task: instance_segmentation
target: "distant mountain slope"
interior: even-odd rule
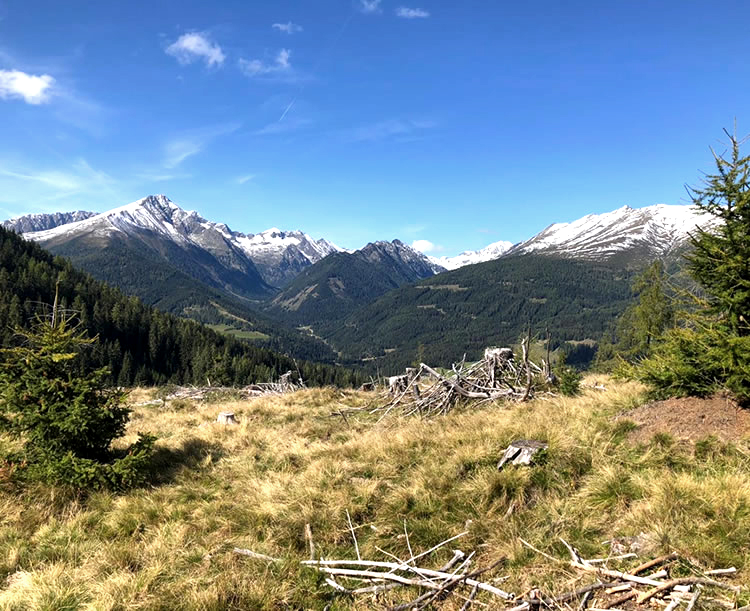
[[[642,264],[657,258],[666,258],[672,255],[687,243],[689,234],[698,225],[705,224],[708,220],[696,212],[693,207],[662,204],[636,209],[625,206],[608,213],[587,215],[573,222],[553,224],[535,236],[510,248],[503,256],[533,253],[596,261],[618,260],[624,263]]]
[[[390,290],[433,275],[442,269],[432,263],[424,256],[398,240],[390,242],[374,242],[353,253],[338,252],[330,255],[304,271],[269,303],[268,311],[284,320],[303,325],[309,325],[327,321],[335,321]]]
[[[214,384],[246,384],[256,381],[266,381],[298,366],[309,384],[331,383],[348,384],[357,383],[358,375],[339,368],[293,360],[268,350],[217,333],[195,322],[182,319],[157,311],[76,269],[66,260],[55,258],[36,244],[24,240],[13,232],[0,228],[0,321],[0,346],[10,346],[19,339],[14,336],[14,326],[28,326],[36,313],[48,314],[41,304],[51,304],[59,287],[59,306],[65,310],[74,310],[90,336],[99,335],[99,341],[84,352],[79,362],[82,367],[110,367],[112,383],[123,385],[173,382],[205,384],[208,378]]]
[[[458,255],[453,257],[444,256],[440,257],[429,256],[430,261],[448,270],[453,270],[464,266],[488,261],[496,259],[500,257],[504,254],[513,246],[513,242],[503,241],[497,241],[477,251],[465,251]]]
[[[3,228],[8,229],[20,234],[23,233],[34,232],[52,229],[59,226],[81,221],[96,215],[98,213],[85,211],[77,211],[73,212],[68,212],[45,214],[32,214],[19,217],[5,221],[0,224]]]
[[[381,371],[395,371],[419,358],[443,365],[461,359],[465,353],[469,359],[477,358],[485,346],[515,343],[529,325],[535,333],[542,333],[548,326],[554,341],[598,339],[613,319],[622,312],[631,299],[629,272],[607,265],[532,254],[505,258],[460,268],[389,292],[367,305],[357,309],[344,319],[319,323],[314,329],[346,357],[353,359],[377,358]]]
[[[329,254],[342,251],[339,247],[323,239],[315,240],[308,235],[300,231],[282,231],[276,228],[272,228],[257,234],[243,234],[236,232],[230,232],[236,242],[248,255],[253,261],[267,283],[276,287],[283,287],[299,274],[303,270]]]
[[[184,211],[164,196],[151,196],[124,206],[74,223],[62,225],[49,230],[23,234],[56,254],[65,254],[75,261],[80,251],[85,251],[89,264],[88,272],[96,274],[97,265],[111,266],[108,248],[113,247],[120,253],[132,251],[133,256],[143,255],[160,265],[169,265],[209,286],[245,297],[260,298],[270,295],[275,290],[263,280],[254,264],[247,254],[223,234],[221,230],[195,213]],[[127,276],[134,272],[128,268],[126,259],[120,258],[122,275]]]
[[[225,224],[208,221],[194,212],[185,211],[163,195],[153,195],[101,214],[85,212],[29,215],[8,221],[4,225],[36,241],[54,246],[85,235],[97,237],[101,244],[104,238],[120,234],[138,238],[148,233],[151,237],[150,245],[158,250],[166,250],[166,246],[160,246],[158,242],[173,243],[185,250],[203,250],[225,267],[254,275],[259,272],[264,283],[274,287],[284,285],[302,270],[332,252],[341,251],[339,247],[323,239],[316,240],[300,231],[286,232],[273,228],[258,234],[245,234],[233,231]],[[248,259],[256,269],[248,270]]]

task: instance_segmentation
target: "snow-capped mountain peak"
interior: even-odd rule
[[[77,235],[84,234],[106,237],[117,234],[140,235],[146,232],[153,236],[159,236],[186,247],[193,246],[207,251],[217,257],[226,259],[230,252],[251,259],[267,283],[280,287],[304,268],[316,262],[328,254],[342,250],[334,244],[323,239],[316,240],[301,231],[283,231],[275,227],[257,234],[245,234],[234,231],[225,224],[208,221],[195,211],[184,210],[164,195],[150,195],[136,201],[108,211],[41,231],[26,232],[24,237],[45,243],[65,241]]]
[[[439,257],[432,256],[428,257],[431,262],[448,270],[453,270],[468,265],[493,260],[499,258],[509,250],[514,244],[508,241],[497,241],[477,251],[465,251],[456,256],[452,257],[443,256]]]
[[[684,244],[690,232],[707,223],[707,219],[692,206],[659,204],[636,209],[626,206],[601,214],[590,214],[572,222],[552,224],[532,238],[513,247],[508,254],[537,252],[593,260],[604,260],[629,250],[637,250],[643,258],[663,257]]]

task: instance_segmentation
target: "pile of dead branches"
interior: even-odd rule
[[[200,387],[192,386],[178,387],[165,397],[165,400],[187,399],[197,401],[208,401],[222,396],[230,397],[236,400],[242,400],[267,395],[274,395],[294,392],[306,388],[303,380],[297,382],[292,379],[293,373],[289,371],[281,376],[277,381],[253,384],[240,388],[217,386],[204,386]]]
[[[670,568],[681,559],[676,552],[649,560],[625,571],[607,568],[607,563],[635,558],[637,554],[631,553],[614,557],[591,559],[584,559],[576,549],[561,539],[570,554],[569,567],[597,576],[597,581],[570,592],[556,595],[545,595],[541,590],[534,588],[518,599],[511,611],[535,611],[541,608],[571,606],[575,603],[579,609],[616,609],[625,604],[631,609],[659,601],[666,611],[673,611],[685,602],[686,611],[692,611],[700,596],[717,607],[736,609],[735,599],[709,597],[703,590],[709,588],[735,594],[740,592],[740,588],[717,579],[724,575],[733,575],[736,571],[735,567],[700,571],[684,558],[684,565],[692,565],[694,575],[670,578]],[[532,550],[558,563],[565,563],[537,549],[520,538],[521,543]],[[740,611],[749,611],[750,607],[745,606]]]
[[[424,592],[409,602],[390,607],[391,611],[420,610],[430,607],[450,596],[456,596],[464,601],[464,609],[468,609],[480,593],[505,601],[513,600],[514,596],[489,582],[478,578],[496,567],[500,561],[483,568],[470,570],[475,553],[466,554],[460,550],[453,550],[453,558],[438,568],[427,568],[423,564],[432,554],[446,545],[466,535],[468,530],[450,538],[417,555],[413,554],[405,523],[404,531],[409,553],[409,559],[402,559],[382,549],[377,548],[388,559],[384,561],[362,559],[354,530],[347,512],[357,559],[315,559],[315,550],[309,525],[306,525],[305,536],[310,547],[311,560],[302,560],[301,564],[324,574],[326,583],[337,592],[350,596],[365,595],[375,597],[398,588],[417,587]],[[281,562],[279,559],[245,549],[235,548],[233,552],[268,562]]]
[[[309,524],[305,525],[305,538],[309,546],[310,558],[300,563],[323,574],[326,582],[334,591],[349,596],[370,596],[383,606],[394,590],[413,588],[418,590],[409,602],[388,607],[390,611],[418,610],[431,608],[450,597],[458,599],[462,611],[478,606],[487,607],[487,601],[497,601],[491,608],[503,608],[507,611],[540,611],[544,609],[612,610],[645,608],[658,604],[666,611],[674,611],[684,603],[686,611],[692,611],[700,597],[703,602],[717,608],[750,611],[750,606],[737,608],[735,600],[741,588],[719,580],[736,572],[735,568],[704,570],[676,553],[653,558],[625,571],[608,568],[638,558],[634,552],[602,558],[584,559],[576,549],[560,538],[570,554],[570,561],[553,557],[519,538],[520,543],[544,557],[584,575],[595,576],[595,581],[572,590],[553,594],[534,587],[519,595],[504,590],[496,585],[507,581],[509,576],[491,577],[490,573],[500,565],[504,558],[481,568],[472,568],[476,554],[454,549],[452,559],[436,569],[425,566],[436,551],[468,534],[468,530],[457,534],[418,554],[413,552],[405,521],[404,534],[409,557],[401,558],[381,548],[375,547],[386,558],[382,560],[362,559],[354,527],[347,511],[347,519],[357,559],[326,559],[317,556]],[[233,552],[266,562],[279,563],[283,560],[247,549],[235,548]],[[688,566],[693,575],[671,578],[670,571],[677,564],[683,571]],[[731,593],[724,597],[718,597],[723,592]]]
[[[530,360],[528,352],[529,339],[524,339],[521,344],[522,357],[517,360],[511,348],[489,348],[485,350],[484,358],[476,363],[466,364],[465,360],[452,366],[452,371],[445,376],[423,362],[418,369],[408,369],[404,375],[388,377],[388,402],[372,411],[388,413],[398,407],[403,414],[427,417],[447,413],[460,402],[473,401],[480,403],[502,400],[511,401],[527,401],[541,392],[547,392],[553,379],[548,361],[542,360],[540,366]]]

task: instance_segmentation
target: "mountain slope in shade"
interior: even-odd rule
[[[52,229],[59,226],[81,221],[96,215],[96,212],[82,211],[76,211],[74,212],[60,212],[48,214],[32,214],[26,215],[5,221],[0,224],[3,228],[8,229],[20,234],[40,231]]]
[[[468,265],[494,260],[500,257],[508,251],[514,244],[508,241],[497,241],[477,251],[465,251],[458,255],[453,257],[438,257],[430,256],[429,260],[435,264],[447,270],[453,270]]]
[[[394,288],[426,278],[445,270],[431,263],[425,256],[398,240],[390,242],[374,242],[357,251],[333,253],[305,270],[277,295],[268,306],[268,311],[276,316],[293,323],[307,325],[328,322],[334,323],[342,317]]]
[[[552,224],[540,233],[508,250],[504,256],[533,253],[551,255],[594,261],[603,261],[628,258],[637,263],[670,256],[686,244],[690,233],[699,225],[706,225],[711,222],[690,206],[684,206],[660,204],[637,209],[626,206],[608,213],[587,215],[573,222]]]

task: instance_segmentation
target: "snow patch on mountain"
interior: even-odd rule
[[[506,254],[519,254],[535,252],[553,254],[591,260],[603,260],[632,249],[637,249],[651,257],[662,257],[685,243],[690,233],[700,226],[710,225],[710,221],[692,206],[660,204],[636,209],[625,206],[607,213],[588,215],[568,223],[555,223],[530,239],[513,247]]]
[[[267,283],[280,287],[306,267],[316,262],[328,254],[343,250],[334,244],[323,239],[317,240],[300,231],[287,232],[272,228],[257,234],[245,234],[233,231],[225,224],[208,221],[196,212],[184,210],[164,195],[152,195],[123,206],[73,222],[41,231],[24,232],[24,237],[41,242],[61,242],[80,234],[109,235],[119,232],[129,235],[140,234],[146,230],[182,245],[192,245],[210,252],[219,257],[226,254],[227,250],[240,252],[254,263]]]
[[[505,254],[514,244],[508,241],[497,241],[477,251],[465,251],[458,255],[453,257],[442,256],[438,257],[430,256],[429,259],[432,263],[448,270],[453,270],[468,265],[494,260]]]
[[[22,234],[52,229],[59,226],[81,221],[96,215],[96,212],[84,211],[76,211],[74,212],[40,213],[21,216],[5,221],[0,224],[3,228],[11,230],[17,233]]]

